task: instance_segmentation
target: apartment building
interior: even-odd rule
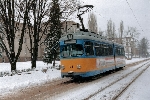
[[[29,52],[30,44],[30,39],[28,34],[25,34],[24,37],[23,41],[22,50],[19,57],[18,61],[21,62],[27,61],[31,61],[30,56],[31,58],[30,50]],[[73,21],[68,21],[66,22],[62,22],[62,33],[64,34],[71,32],[75,32],[77,28],[77,24]],[[41,61],[42,61],[43,56],[45,48],[44,41],[46,37],[46,35],[44,35],[41,40],[38,47],[38,60]],[[15,35],[16,35],[15,38],[15,53],[17,53],[19,45],[19,41],[21,30],[18,30]],[[9,62],[9,61],[3,49],[1,47],[0,50],[2,56],[0,58],[0,62]],[[4,39],[4,43],[6,44],[6,47],[8,47],[8,45],[6,41],[6,37],[1,35]],[[18,29],[21,29],[23,25],[23,23],[18,23],[20,28]],[[67,32],[66,30],[67,28]],[[41,33],[40,35],[42,35]]]
[[[25,61],[30,61],[30,59],[31,55],[29,50],[30,48],[30,41],[29,34],[27,34],[27,31],[24,35],[23,40],[22,50],[19,57],[18,61],[22,62]],[[15,37],[14,41],[15,40],[14,44],[15,52],[17,55],[19,45],[19,41],[21,33],[21,29],[23,25],[23,23],[18,23],[18,29],[20,29],[16,31]],[[42,41],[38,44],[42,44],[38,47],[38,60],[42,60],[42,57],[44,49],[44,43],[41,42],[44,41],[44,37],[46,36],[43,36]],[[0,50],[2,56],[0,58],[0,62],[9,62],[8,58],[7,58],[6,54],[2,48]],[[5,44],[9,51],[8,45],[9,46],[6,39],[6,36],[3,36],[3,34],[0,35],[3,37],[3,40]]]

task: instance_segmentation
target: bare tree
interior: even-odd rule
[[[141,57],[148,57],[149,53],[148,54],[149,44],[148,38],[147,40],[145,37],[141,39],[139,45],[138,49],[139,47],[139,53]]]
[[[117,37],[118,37],[116,33],[115,23],[111,21],[113,20],[110,19],[107,24],[106,37],[107,35],[108,40],[117,42],[118,44],[118,40]]]
[[[123,41],[122,40],[124,29],[123,21],[121,21],[120,24],[120,29],[119,27],[120,34],[119,36],[120,40],[121,45]]]
[[[88,17],[88,28],[90,32],[93,32],[98,33],[98,28],[97,21],[96,17],[94,13],[90,13]]]
[[[12,69],[13,70],[17,69],[16,68],[16,63],[19,57],[20,53],[22,49],[23,39],[25,33],[27,33],[29,35],[30,41],[30,47],[27,47],[31,54],[32,69],[34,67],[36,67],[36,62],[38,55],[38,49],[39,45],[43,43],[41,40],[42,40],[44,35],[46,35],[48,29],[50,24],[49,19],[51,3],[51,1],[47,0],[18,0],[20,1],[14,0],[0,0],[0,8],[1,14],[0,12],[1,19],[1,23],[3,27],[3,31],[4,30],[2,34],[4,34],[6,39],[4,39],[4,42],[2,37],[0,37],[1,41],[2,41],[0,45],[5,51],[10,63],[11,63]],[[70,1],[72,0],[65,0],[65,4],[64,1],[61,0],[62,4],[64,7],[62,8],[62,12],[68,10],[69,6],[71,8],[70,13],[74,8],[72,4],[70,3],[75,4],[77,3],[73,3],[77,0]],[[18,48],[18,52],[15,51],[15,48],[16,49],[16,45],[19,47]],[[15,45],[15,41],[19,41],[19,43],[18,45],[17,44]],[[22,25],[19,24],[23,23],[22,24]],[[19,35],[17,34],[18,32],[19,34]]]
[[[98,33],[99,35],[104,36],[104,31],[102,31],[99,27]]]
[[[128,34],[131,38],[131,43],[130,41],[131,49],[132,56],[135,55],[136,45],[137,40],[136,42],[137,39],[138,41],[138,37],[140,33],[138,32],[136,28],[130,27],[128,27],[127,36]]]
[[[48,37],[47,35],[50,29],[50,26],[52,26],[51,19],[51,15],[50,10],[52,6],[53,2],[54,1],[44,0],[31,0],[33,1],[32,4],[30,12],[28,16],[29,16],[27,23],[28,25],[28,34],[30,38],[30,47],[28,48],[31,54],[31,58],[32,68],[35,67],[36,67],[36,63],[38,56],[38,52],[39,48],[38,47],[43,43],[44,43],[45,40],[41,40],[44,38],[42,37]],[[77,6],[74,6],[76,0],[60,0],[59,2],[61,3],[59,3],[61,7],[60,15],[61,14],[66,11],[70,12],[69,15],[73,13],[74,9]],[[58,30],[60,29],[55,29]],[[55,45],[57,44],[52,44]],[[58,43],[57,41],[56,43]],[[50,47],[49,49],[51,49]]]
[[[113,39],[117,38],[115,26],[115,23],[113,23],[112,30],[112,37]]]
[[[1,19],[0,19],[3,30],[1,31],[1,35],[2,33],[4,37],[0,36],[1,44],[0,44],[3,49],[4,50],[9,61],[11,65],[11,70],[16,70],[16,63],[18,59],[22,49],[23,39],[24,35],[26,31],[26,23],[28,16],[27,17],[30,7],[31,1],[27,1],[27,0],[22,3],[21,0],[20,1],[12,0],[0,0],[0,13]],[[15,44],[15,41],[19,41],[18,44]]]
[[[79,5],[79,0],[59,0],[58,3],[59,1],[60,11],[62,15],[61,19],[64,19],[65,22],[67,19],[70,19],[74,16],[70,16],[72,15],[77,11],[80,4]]]
[[[44,44],[44,40],[43,39],[45,35],[45,38],[48,31],[50,25],[49,18],[51,3],[49,0],[32,0],[32,4],[31,6],[30,13],[28,15],[27,25],[28,33],[27,33],[29,37],[30,41],[30,47],[27,47],[30,52],[31,56],[31,65],[32,63],[31,67],[33,68],[36,67],[36,62],[38,58],[38,54],[39,48],[41,44]]]
[[[107,24],[107,36],[108,40],[110,38],[112,38],[112,20],[110,19]]]
[[[137,38],[138,38],[140,34],[137,29],[136,27],[128,27],[128,31],[131,35],[132,37]]]
[[[60,0],[58,1],[60,8],[60,12],[62,16],[61,17],[61,21],[66,24],[62,25],[66,27],[63,27],[64,30],[63,30],[66,34],[68,30],[68,22],[66,21],[73,20],[71,19],[76,18],[76,13],[78,9],[79,5],[79,0]]]

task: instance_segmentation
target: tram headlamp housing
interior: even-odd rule
[[[81,69],[81,65],[77,65],[77,69]]]
[[[60,65],[60,69],[63,70],[65,69],[65,66],[64,65]]]

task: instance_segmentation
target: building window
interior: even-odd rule
[[[24,40],[24,43],[26,43],[26,37]]]
[[[25,56],[27,53],[27,48],[25,48]]]

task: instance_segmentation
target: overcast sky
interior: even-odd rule
[[[141,37],[147,37],[150,41],[150,0],[80,0],[82,5],[94,5],[94,7],[92,11],[96,14],[98,23],[98,27],[102,29],[100,30],[106,30],[107,23],[110,18],[115,24],[116,28],[116,32],[118,32],[119,25],[121,21],[122,20],[123,20],[125,29],[126,31],[128,26],[131,27],[136,27],[137,29],[141,34],[140,38]],[[85,23],[87,23],[87,13],[86,15],[85,13],[84,18]]]

